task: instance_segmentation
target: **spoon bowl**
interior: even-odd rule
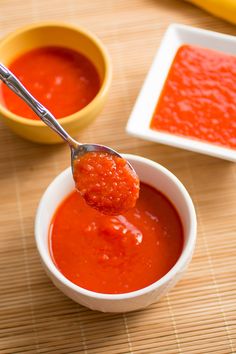
[[[81,157],[85,154],[89,152],[98,152],[107,153],[118,157],[123,159],[123,156],[113,149],[107,146],[99,144],[92,144],[84,143],[82,144],[75,141],[75,145],[70,145],[71,151],[71,163],[72,171],[73,173],[74,161]],[[126,160],[127,163],[130,168],[134,173],[135,171],[131,164]]]

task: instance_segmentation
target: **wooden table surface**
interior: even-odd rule
[[[98,35],[106,45],[112,57],[114,73],[109,99],[104,110],[93,124],[78,135],[79,140],[107,144],[120,151],[141,155],[159,162],[169,169],[183,182],[193,198],[198,213],[198,238],[193,260],[185,276],[171,292],[159,302],[142,311],[125,314],[111,315],[91,311],[73,302],[54,287],[42,269],[34,242],[34,216],[40,197],[50,181],[70,164],[68,148],[64,145],[44,146],[30,143],[14,135],[0,121],[0,353],[89,353],[150,353],[223,354],[236,353],[236,263],[235,259],[236,231],[236,165],[225,161],[132,138],[125,133],[125,126],[135,100],[167,26],[173,22],[186,24],[235,35],[236,27],[218,19],[191,5],[179,0],[103,0],[36,1],[2,0],[0,4],[0,35],[4,36],[22,25],[48,20],[60,20],[84,26]]]

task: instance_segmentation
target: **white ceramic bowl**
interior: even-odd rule
[[[133,292],[121,294],[104,294],[98,293],[84,289],[74,284],[62,275],[53,262],[50,255],[48,237],[50,223],[54,213],[60,203],[74,188],[74,184],[70,168],[67,169],[54,179],[45,192],[41,200],[37,211],[35,225],[35,235],[38,251],[45,269],[47,273],[53,282],[62,292],[75,301],[91,309],[106,312],[124,312],[131,311],[143,308],[156,301],[171,288],[173,287],[180,278],[191,259],[195,244],[196,236],[196,216],[194,207],[191,198],[182,183],[170,172],[165,168],[158,164],[150,160],[134,155],[124,155],[133,166],[139,175],[140,180],[150,185],[164,193],[175,206],[181,218],[184,230],[184,247],[181,255],[174,267],[164,276],[159,280],[147,287]]]
[[[151,67],[145,80],[130,116],[126,129],[129,134],[148,140],[197,152],[236,162],[236,150],[224,147],[194,139],[183,137],[173,134],[154,130],[150,128],[150,123],[164,84],[177,51],[180,46],[184,44],[189,44],[224,52],[229,54],[236,55],[236,37],[229,35],[178,24],[171,24],[168,28],[163,38],[160,46],[155,56]]]

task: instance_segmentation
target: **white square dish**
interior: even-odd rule
[[[172,24],[168,28],[163,38],[159,48],[134,106],[127,124],[126,131],[130,134],[148,140],[201,153],[236,162],[236,150],[210,143],[169,133],[154,130],[150,128],[150,123],[160,96],[172,63],[179,47],[184,44],[196,45],[201,47],[215,50],[230,54],[236,55],[236,37],[211,31],[196,28],[184,25],[176,24]]]

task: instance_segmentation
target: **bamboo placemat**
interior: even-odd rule
[[[0,5],[0,35],[2,36],[23,25],[44,20],[62,20],[82,25],[98,34],[107,46],[113,60],[114,74],[110,97],[105,109],[95,122],[79,135],[80,140],[107,144],[120,151],[139,154],[159,162],[168,168],[181,179],[191,194],[197,209],[199,226],[197,245],[193,260],[184,278],[165,298],[144,310],[127,314],[110,315],[91,311],[69,300],[52,285],[41,267],[34,242],[33,228],[35,211],[41,195],[51,180],[69,164],[69,153],[66,146],[42,146],[25,141],[14,135],[0,122],[0,353],[89,353],[156,353],[173,354],[177,353],[198,354],[206,353],[223,354],[236,353],[236,187],[236,164],[132,138],[125,134],[124,128],[134,102],[164,32],[170,23],[178,22],[236,35],[236,27],[212,17],[199,9],[181,1],[129,0],[122,1],[46,0],[37,1],[1,0]]]

